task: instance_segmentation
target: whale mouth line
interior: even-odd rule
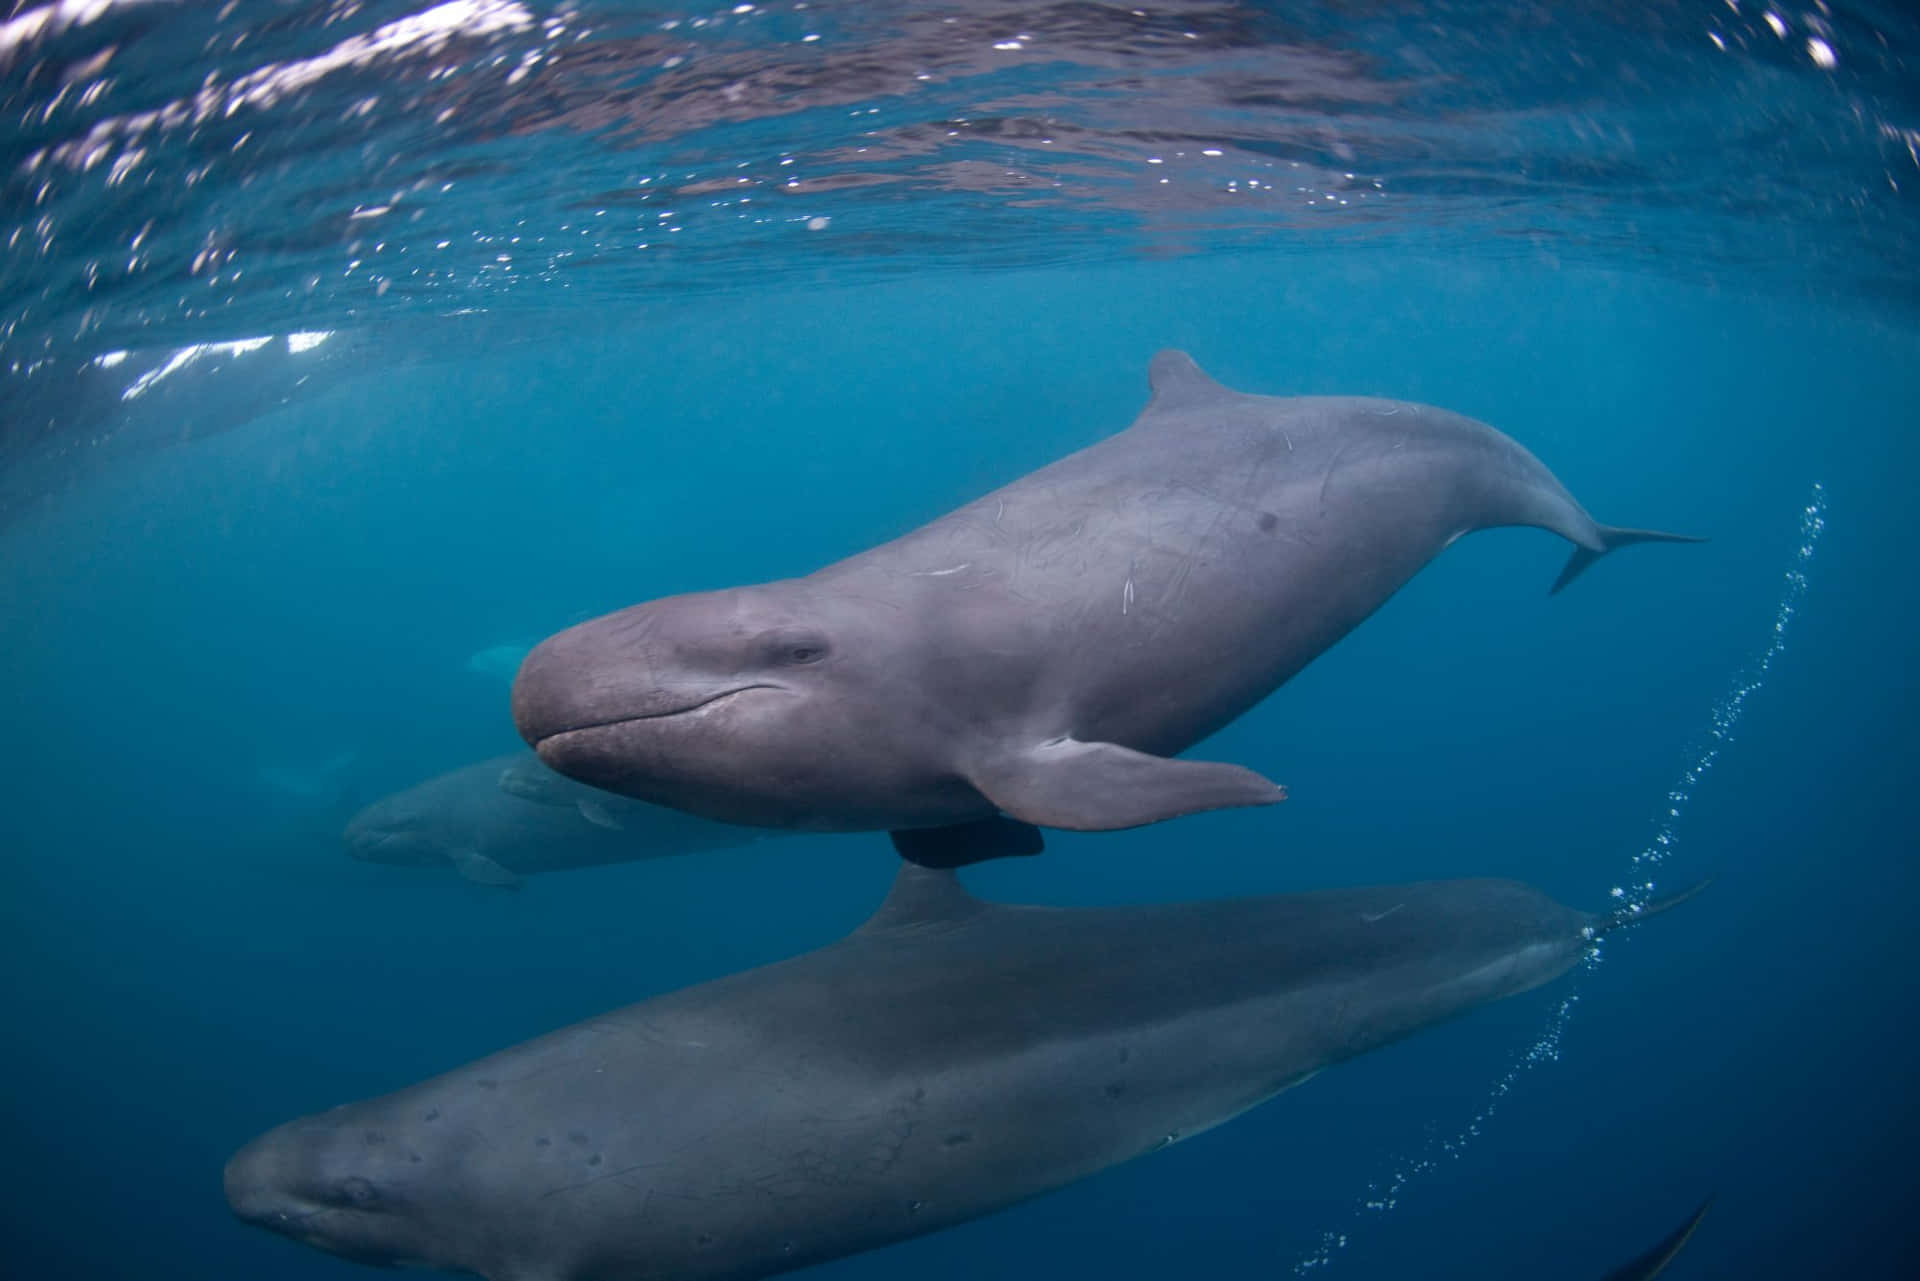
[[[297,1229],[313,1220],[336,1212],[336,1207],[318,1206],[301,1212],[277,1211],[271,1216],[274,1225],[291,1229]]]
[[[730,689],[690,704],[661,712],[624,715],[566,727],[543,734],[531,744],[537,750],[551,742],[570,735],[642,722],[668,719],[689,714],[750,691],[760,689],[782,690],[783,686],[767,683],[756,683]]]
[[[238,1217],[247,1223],[286,1235],[304,1237],[308,1235],[308,1226],[312,1221],[337,1212],[337,1208],[323,1205],[312,1205],[297,1209],[282,1208],[236,1211]]]
[[[345,842],[349,856],[362,861],[376,861],[376,856],[382,852],[388,843],[388,838],[385,834],[373,835],[364,835],[356,834],[348,837]]]

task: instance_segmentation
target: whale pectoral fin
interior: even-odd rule
[[[596,826],[614,831],[624,830],[623,825],[604,803],[594,799],[582,799],[577,802],[577,809],[581,816]]]
[[[949,869],[998,858],[1036,855],[1044,852],[1044,839],[1039,830],[1030,824],[999,815],[984,819],[939,827],[895,830],[889,834],[895,849],[908,862],[930,869]]]
[[[519,889],[522,884],[521,877],[492,859],[476,851],[465,849],[456,849],[449,853],[449,858],[458,872],[466,879],[475,883],[500,888]]]
[[[1156,757],[1110,743],[1063,739],[996,757],[968,775],[973,785],[1007,816],[1039,826],[1088,831],[1130,828],[1206,810],[1277,803],[1286,797],[1285,789],[1252,771],[1236,765]]]
[[[528,802],[547,806],[564,807],[573,803],[573,798],[559,787],[555,778],[543,776],[519,764],[502,770],[498,779],[498,787],[503,792]]]

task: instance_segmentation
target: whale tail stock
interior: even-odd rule
[[[1713,878],[1706,878],[1669,895],[1663,896],[1638,905],[1628,905],[1594,917],[1590,927],[1593,937],[1597,938],[1618,929],[1628,928],[1680,905],[1701,893],[1713,883]]]
[[[1621,547],[1647,542],[1698,543],[1708,541],[1704,538],[1651,530],[1614,527],[1597,523],[1593,526],[1598,546],[1577,545],[1550,590],[1550,594],[1557,594],[1601,557]]]

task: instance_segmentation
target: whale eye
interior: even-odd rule
[[[829,646],[825,637],[812,632],[784,632],[768,638],[768,652],[776,663],[787,666],[798,666],[816,663],[828,656]]]
[[[336,1198],[341,1204],[358,1209],[377,1209],[382,1200],[379,1190],[373,1183],[363,1177],[353,1176],[343,1179],[336,1187]]]

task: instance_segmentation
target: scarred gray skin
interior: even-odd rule
[[[515,1047],[409,1089],[286,1124],[243,1148],[225,1170],[228,1201],[243,1219],[363,1262],[437,1265],[500,1281],[742,1281],[850,1254],[969,1220],[1217,1126],[1327,1066],[1482,1004],[1541,985],[1572,968],[1600,933],[1651,913],[1588,917],[1514,881],[1453,881],[1141,908],[1059,909],[985,904],[962,891],[951,873],[906,867],[879,913],[845,940],[785,961],[649,1000]]]
[[[1284,791],[1239,766],[1166,760],[1239,716],[1353,628],[1460,534],[1493,526],[1538,525],[1577,544],[1562,583],[1612,546],[1666,536],[1598,525],[1529,452],[1489,426],[1441,409],[1390,400],[1246,396],[1213,383],[1183,352],[1161,352],[1149,370],[1154,397],[1132,427],[895,540],[799,579],[653,600],[565,630],[534,648],[512,691],[517,727],[550,767],[598,787],[733,822],[829,830],[907,829],[977,821],[998,811],[1041,826],[1096,830],[1133,826],[1207,808],[1273,803]]]
[[[393,794],[359,811],[342,834],[349,854],[365,861],[398,865],[450,867],[471,879],[493,885],[511,885],[525,875],[667,856],[747,844],[772,832],[711,821],[594,789],[554,773],[529,752],[517,752],[450,771]]]

